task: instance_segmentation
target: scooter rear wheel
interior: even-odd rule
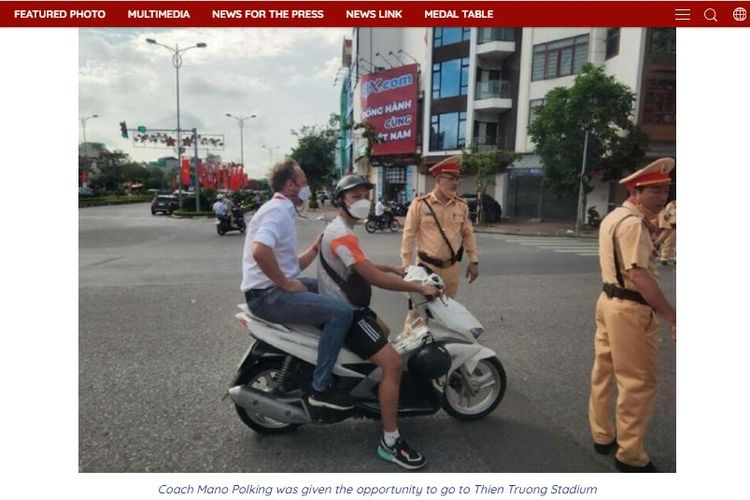
[[[275,361],[262,361],[248,370],[239,377],[237,383],[239,385],[245,385],[257,390],[265,392],[270,392],[279,385],[278,379],[281,373],[281,362]],[[247,411],[245,408],[235,404],[235,408],[238,415],[242,422],[255,431],[264,434],[280,434],[293,431],[301,425],[279,422],[261,415]]]
[[[365,228],[368,233],[374,233],[376,232],[378,228],[378,224],[374,221],[368,220],[365,225]]]
[[[499,359],[493,357],[480,360],[472,373],[467,374],[460,368],[454,371],[450,376],[446,385],[442,405],[444,410],[450,415],[460,420],[469,421],[481,419],[493,411],[501,401],[504,395],[507,385],[506,373]]]
[[[390,221],[389,226],[390,231],[395,232],[400,231],[398,230],[402,227],[401,226],[400,222],[396,219],[395,218]]]

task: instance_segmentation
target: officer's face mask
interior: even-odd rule
[[[368,217],[370,213],[371,207],[371,201],[366,199],[356,201],[356,202],[350,205],[347,205],[347,210],[350,215],[355,218],[360,219],[364,219]]]

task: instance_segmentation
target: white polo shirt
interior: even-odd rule
[[[287,198],[277,192],[271,200],[263,204],[250,221],[244,245],[242,262],[243,270],[243,277],[240,289],[244,292],[253,289],[265,289],[276,285],[260,269],[252,256],[251,249],[252,244],[256,242],[261,243],[272,249],[280,269],[284,276],[290,279],[296,278],[301,272],[298,259],[298,247],[294,222],[296,213],[293,203]]]

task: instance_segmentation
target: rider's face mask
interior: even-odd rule
[[[355,218],[360,219],[364,219],[368,217],[371,209],[371,201],[366,199],[361,199],[350,205],[347,205],[347,209],[350,215]]]

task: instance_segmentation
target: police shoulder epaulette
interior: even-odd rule
[[[454,196],[453,198],[457,201],[458,201],[466,205],[468,205],[467,201],[462,198],[459,196]]]
[[[416,197],[416,200],[421,201],[427,199],[430,195],[429,193],[427,194]]]

